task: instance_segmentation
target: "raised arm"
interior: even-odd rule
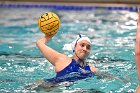
[[[138,15],[137,26],[136,39],[135,53],[135,58],[137,69],[138,76],[139,82],[139,84],[136,90],[136,93],[140,93],[140,11],[138,11]]]
[[[60,71],[71,62],[71,58],[64,55],[60,53],[46,45],[46,43],[53,37],[45,36],[41,38],[42,39],[37,40],[36,44],[37,46],[40,50],[44,56],[51,64],[55,66],[55,68],[56,72]]]
[[[52,37],[45,36],[41,38],[42,39],[37,40],[36,44],[37,46],[40,50],[46,59],[50,62],[55,66],[55,62],[57,61],[58,57],[60,54],[54,50],[47,46],[46,47],[46,43],[48,43],[48,42]]]

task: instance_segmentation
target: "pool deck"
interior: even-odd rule
[[[52,6],[50,5],[54,6],[52,5],[59,6],[78,6],[82,7],[80,6],[89,7],[87,6],[91,7],[89,6],[96,7],[129,7],[134,8],[140,7],[140,4],[139,3],[135,4],[137,3],[133,4],[130,4],[126,3],[128,4],[122,3],[94,3],[84,2],[86,3],[82,2],[78,3],[80,2],[25,2],[19,1],[21,2],[17,1],[0,1],[0,5],[3,5],[1,6],[6,5],[30,5],[28,6],[33,5],[35,6],[40,5],[38,6],[42,5],[40,6],[45,5],[47,5]],[[137,9],[133,9],[135,10]]]
[[[102,6],[100,7],[104,6],[102,7],[109,6],[116,6],[114,7],[121,6],[140,6],[140,1],[137,3],[122,3],[108,2],[101,2],[103,3],[99,2],[55,2],[57,1],[54,2],[54,0],[52,0],[53,2],[49,2],[46,0],[46,2],[31,2],[30,0],[27,2],[28,1],[25,2],[24,0],[22,1],[23,0],[19,1],[18,0],[16,1],[17,0],[13,1],[15,0],[12,1],[0,0],[1,5],[2,3],[5,4],[10,4],[8,3],[13,4],[44,4],[55,5],[53,4],[58,5],[72,6],[70,5],[77,6]]]
[[[16,2],[44,2],[42,3],[47,2],[53,2],[66,3],[108,3],[121,4],[140,4],[140,0],[0,0],[0,1],[5,2],[5,1]]]

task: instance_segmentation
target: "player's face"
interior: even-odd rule
[[[75,48],[75,52],[80,59],[84,59],[87,58],[90,53],[90,48],[91,48],[90,44],[87,40],[83,40],[79,42],[78,42]]]

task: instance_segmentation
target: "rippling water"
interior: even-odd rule
[[[81,92],[88,93],[92,93],[96,92],[101,93],[105,92],[106,93],[133,93],[137,84],[137,80],[136,67],[134,57],[135,38],[136,26],[136,22],[137,16],[135,12],[125,11],[111,11],[103,9],[99,9],[87,11],[59,10],[46,9],[28,8],[30,9],[22,8],[18,9],[14,8],[8,9],[10,8],[0,8],[0,53],[0,93],[7,92],[17,93],[26,92],[36,92],[38,91],[24,89],[23,86],[35,80],[42,79],[45,77],[50,78],[56,75],[55,74],[53,67],[42,55],[36,46],[36,40],[40,38],[43,34],[38,30],[37,21],[39,16],[44,12],[53,11],[57,13],[60,17],[61,22],[61,26],[58,33],[54,37],[48,44],[50,46],[56,50],[71,57],[72,53],[66,45],[73,41],[77,34],[80,33],[85,34],[91,38],[92,44],[92,50],[90,56],[87,61],[106,73],[108,73],[115,77],[119,78],[119,80],[115,80],[111,78],[106,78],[101,76],[97,76],[83,80],[80,80],[71,84],[63,83],[60,84],[54,88],[49,89],[47,92],[54,93],[52,92],[74,93]],[[43,89],[40,93],[44,93]]]

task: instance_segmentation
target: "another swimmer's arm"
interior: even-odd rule
[[[135,53],[135,59],[137,68],[138,78],[139,79],[139,83],[136,89],[135,93],[140,93],[140,9],[138,9],[138,15],[137,26],[136,39]]]
[[[138,20],[137,19],[136,46],[135,46],[135,60],[136,60],[136,65],[137,65],[138,78],[139,78],[139,81],[140,81],[140,10],[138,11]],[[140,83],[140,82],[139,83]]]

